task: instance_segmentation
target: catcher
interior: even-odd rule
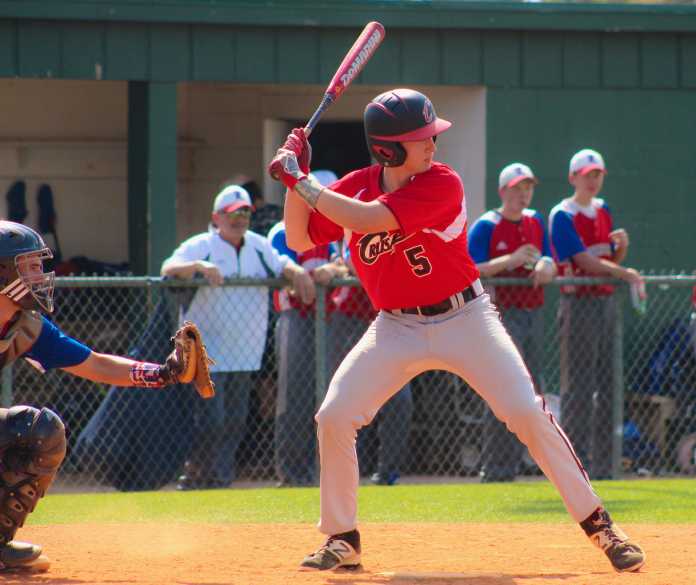
[[[3,368],[22,357],[42,371],[57,368],[96,382],[127,387],[163,388],[171,384],[193,382],[201,396],[207,398],[215,394],[208,372],[209,360],[197,329],[192,323],[186,323],[174,334],[174,349],[164,364],[140,362],[124,357],[99,353],[65,334],[40,312],[52,313],[55,272],[44,273],[43,262],[53,256],[38,233],[23,224],[0,220],[0,363]],[[65,428],[60,418],[48,408],[39,409],[29,406],[14,406],[10,408],[0,408],[0,571],[42,571],[48,569],[49,563],[40,546],[13,540],[15,535],[51,484],[66,453]]]

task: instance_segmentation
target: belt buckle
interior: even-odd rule
[[[456,308],[461,308],[467,303],[477,298],[475,287],[471,284],[470,286],[456,293],[450,297],[440,302],[429,305],[412,307],[405,309],[400,309],[400,314],[414,314],[426,317],[439,315]],[[443,305],[441,311],[438,305]],[[431,311],[427,309],[433,308]]]
[[[463,303],[467,303],[475,299],[476,298],[475,293],[475,292],[471,286],[470,286],[465,289],[461,292]]]

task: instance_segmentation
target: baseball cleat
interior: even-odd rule
[[[17,541],[11,541],[0,548],[0,572],[43,572],[49,569],[50,563],[48,557],[42,554],[42,547],[33,544]]]
[[[359,532],[356,530],[344,533],[330,536],[324,545],[315,552],[307,556],[300,565],[300,571],[321,571],[339,569],[355,570],[359,568],[361,561],[360,552],[361,552]]]
[[[630,541],[628,537],[617,524],[612,521],[608,513],[604,508],[600,507],[589,517],[585,521],[581,522],[581,526],[586,533],[592,543],[604,552],[617,572],[636,572],[645,564],[645,553],[637,543]]]
[[[392,471],[387,473],[379,472],[374,473],[370,478],[371,482],[376,485],[383,485],[392,486],[397,484],[400,478],[400,473],[396,471]]]

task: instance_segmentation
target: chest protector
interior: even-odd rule
[[[11,364],[24,354],[30,350],[40,335],[43,325],[43,321],[40,313],[32,310],[23,310],[19,314],[11,323],[9,327],[0,339],[0,367],[4,367]]]

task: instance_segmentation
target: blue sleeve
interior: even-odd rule
[[[544,219],[542,215],[537,211],[534,216],[539,223],[541,227],[543,236],[542,237],[542,251],[541,249],[542,256],[546,256],[552,259],[552,254],[550,246],[548,231],[546,227]]]
[[[562,262],[571,259],[574,255],[585,251],[586,248],[578,235],[570,215],[564,212],[557,212],[552,216],[551,233],[551,237],[553,246],[557,255],[557,260]]]
[[[288,247],[286,238],[286,234],[284,229],[278,229],[272,235],[271,240],[271,244],[277,251],[280,255],[284,255],[289,257],[295,262],[297,262],[297,253],[293,250]]]
[[[605,209],[609,216],[610,220],[610,230],[613,230],[614,228],[615,223],[614,219],[614,215],[609,207],[605,201],[603,204],[603,208]]]
[[[92,350],[78,341],[66,335],[54,324],[46,318],[42,316],[43,324],[39,337],[28,353],[24,356],[39,362],[45,370],[74,366],[84,362],[89,356]]]
[[[490,222],[479,219],[473,225],[468,234],[468,242],[469,252],[472,258],[475,263],[482,263],[490,260],[490,241],[493,233],[494,225]]]

